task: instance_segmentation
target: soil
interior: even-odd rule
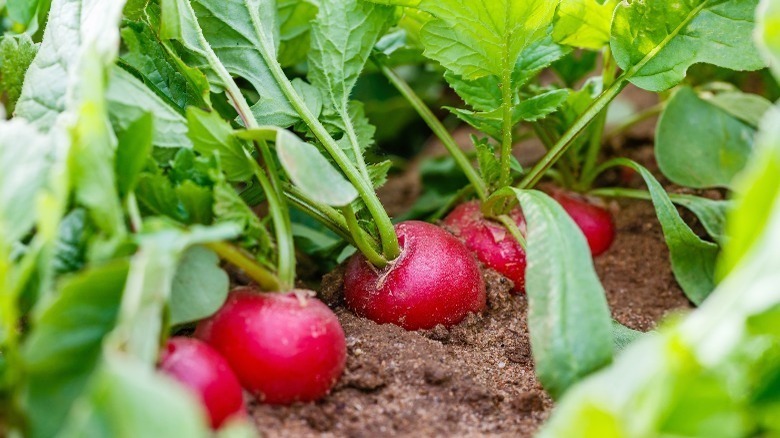
[[[527,301],[525,295],[512,295],[510,282],[491,270],[484,271],[488,294],[488,308],[480,315],[472,315],[456,327],[410,332],[392,325],[379,325],[352,314],[341,306],[342,269],[337,269],[323,278],[320,296],[334,308],[346,333],[348,356],[346,371],[330,395],[320,402],[283,407],[251,404],[250,411],[259,430],[268,437],[281,437],[488,436],[531,436],[549,415],[554,403],[536,379],[528,336],[526,317]],[[610,204],[615,214],[617,238],[610,250],[595,260],[596,269],[603,284],[615,319],[633,329],[649,331],[668,314],[691,308],[672,275],[662,234],[650,202],[628,200]],[[394,215],[411,206],[420,189],[413,162],[408,172],[392,179],[380,194]],[[622,151],[653,170],[652,149],[647,145]],[[432,145],[426,155],[436,154],[437,147]]]

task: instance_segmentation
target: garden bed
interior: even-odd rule
[[[475,315],[449,330],[441,327],[428,331],[409,332],[393,325],[381,325],[356,316],[338,304],[343,272],[338,269],[324,277],[322,288],[331,301],[337,301],[337,314],[346,334],[348,354],[345,374],[329,396],[320,402],[283,407],[253,404],[250,410],[258,429],[271,436],[320,436],[326,434],[351,437],[401,435],[431,436],[495,434],[510,436],[530,436],[548,416],[553,403],[535,377],[526,321],[527,300],[525,296],[510,294],[510,285],[501,275],[489,270],[484,273],[488,295],[488,307],[483,315]],[[614,319],[631,328],[644,331],[653,329],[658,321],[671,312],[690,308],[671,271],[660,225],[650,202],[626,200],[613,204],[618,236],[609,251],[595,260],[596,269],[604,286]],[[396,193],[391,194],[396,204],[409,205],[414,193],[414,177],[402,175],[389,183]],[[652,150],[647,146],[630,151],[636,159],[652,167]]]

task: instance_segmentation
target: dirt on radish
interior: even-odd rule
[[[338,269],[323,278],[321,294],[325,300],[335,304],[336,312],[346,333],[348,352],[346,371],[330,395],[320,402],[283,407],[251,404],[249,410],[258,428],[271,437],[328,436],[370,437],[383,436],[474,436],[487,434],[501,436],[531,436],[547,417],[553,403],[535,378],[526,322],[527,302],[525,296],[511,294],[511,284],[496,272],[485,271],[488,307],[484,314],[470,316],[463,323],[448,330],[442,327],[420,332],[409,332],[393,325],[379,325],[351,313],[340,304],[343,271]],[[647,331],[670,312],[690,308],[689,303],[675,281],[668,262],[668,252],[652,206],[649,202],[625,200],[616,206],[617,239],[609,250],[594,261],[603,284],[614,318],[630,328]],[[650,165],[650,157],[643,146],[630,153]]]

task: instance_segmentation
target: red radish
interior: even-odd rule
[[[567,212],[577,224],[583,232],[591,249],[593,256],[597,256],[605,252],[611,245],[615,237],[615,226],[610,212],[605,208],[595,205],[590,202],[583,196],[578,195],[566,192],[558,189],[550,190],[550,196],[554,198]]]
[[[514,283],[514,292],[523,292],[525,288],[524,278],[526,265],[526,254],[521,246],[502,224],[485,218],[481,211],[479,201],[472,201],[458,205],[444,220],[444,225],[456,236],[461,239],[469,250],[473,251],[482,263],[502,274]],[[511,211],[510,216],[517,224],[522,233],[525,233],[525,221],[520,208]]]
[[[378,269],[371,265],[362,254],[356,254],[349,260],[346,271],[344,288],[347,305],[358,314],[379,323],[394,323],[408,330],[428,329],[440,324],[451,326],[461,322],[469,313],[482,311],[486,304],[485,285],[477,262],[461,242],[439,227],[420,221],[407,221],[394,226],[403,252],[400,256],[383,269]]]
[[[225,359],[215,350],[205,343],[196,339],[181,337],[174,337],[168,341],[161,355],[159,367],[162,371],[171,376],[189,388],[200,398],[209,416],[212,428],[217,429],[229,418],[238,415],[244,415],[245,411],[242,389],[235,375]]]
[[[262,402],[270,404],[290,404],[298,401],[305,402],[320,399],[328,393],[343,372],[346,360],[346,345],[344,333],[335,314],[319,300],[311,297],[309,291],[296,291],[284,294],[274,293],[260,293],[250,288],[240,288],[231,292],[226,303],[215,315],[199,324],[195,334],[223,354],[237,375],[242,385]]]

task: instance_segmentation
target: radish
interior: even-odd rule
[[[444,220],[445,227],[462,240],[467,248],[476,254],[480,261],[489,267],[502,274],[514,283],[514,292],[524,292],[525,284],[524,278],[526,265],[526,254],[521,246],[502,224],[485,218],[482,212],[478,201],[471,201],[462,204],[455,208]],[[517,224],[523,234],[525,231],[525,222],[520,208],[515,208],[509,215]]]
[[[409,330],[428,329],[440,324],[451,326],[460,322],[470,313],[483,311],[486,304],[485,285],[477,262],[462,243],[450,234],[435,225],[417,221],[406,221],[395,226],[401,248],[401,255],[384,268],[379,269],[370,264],[362,254],[355,254],[347,264],[344,286],[346,303],[353,311],[378,323],[392,323]]]
[[[183,384],[199,397],[208,414],[212,428],[217,429],[228,419],[234,416],[245,414],[245,410],[242,389],[237,378],[224,358],[215,350],[205,343],[196,339],[181,337],[174,337],[168,341],[161,355],[159,366],[161,370]]]
[[[299,401],[305,402],[318,400],[327,394],[337,381],[344,369],[346,360],[346,345],[344,333],[335,314],[320,301],[312,297],[310,291],[294,291],[290,293],[261,293],[249,288],[240,288],[231,292],[226,303],[215,315],[199,324],[195,334],[222,353],[236,373],[242,385],[263,403],[284,405]]]
[[[550,191],[550,196],[556,200],[567,212],[577,224],[580,228],[585,236],[592,252],[593,256],[597,256],[605,252],[611,245],[615,237],[615,226],[612,216],[608,210],[592,203],[583,196],[569,193],[559,189],[554,189]]]

